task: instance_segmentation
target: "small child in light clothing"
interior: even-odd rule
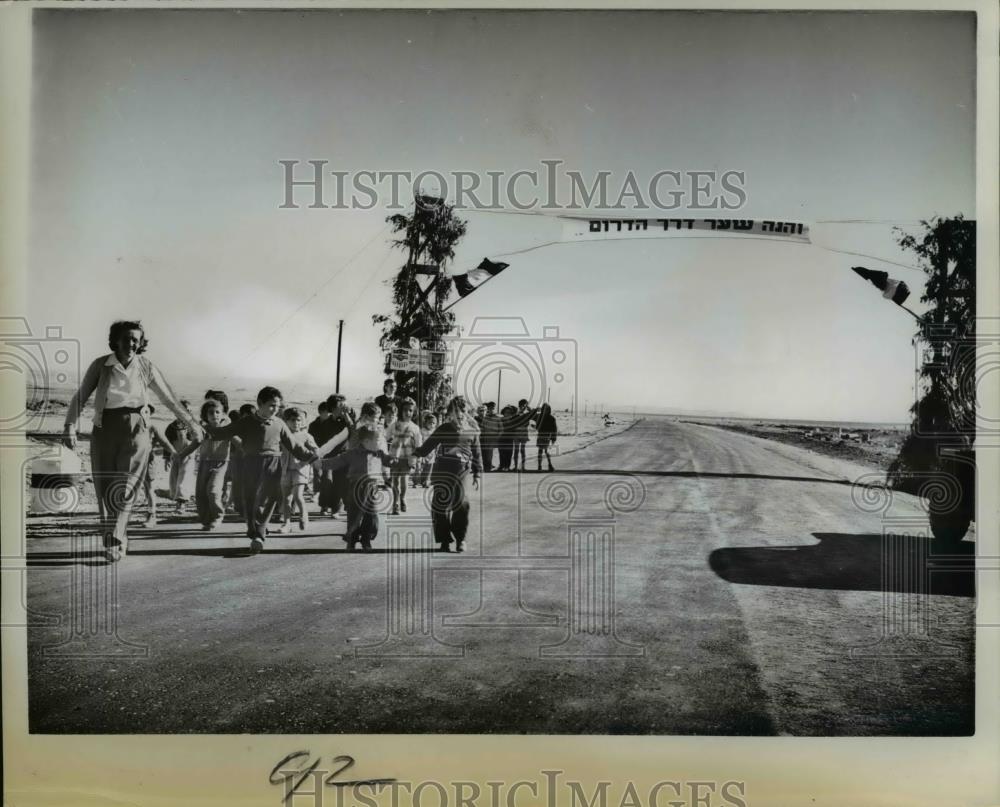
[[[388,435],[397,418],[398,412],[396,402],[390,401],[381,408],[382,420],[382,431],[384,435]],[[388,489],[391,488],[391,473],[387,467],[383,469],[382,477],[383,479],[383,487]]]
[[[185,502],[190,498],[189,477],[192,464],[190,457],[191,452],[187,450],[192,444],[187,428],[181,420],[175,420],[165,428],[165,434],[173,450],[173,457],[169,471],[169,495],[178,510],[182,509]]]
[[[312,476],[312,463],[296,458],[288,448],[282,448],[282,511],[283,523],[279,530],[282,534],[290,532],[290,522],[294,509],[298,508],[300,530],[306,530],[309,520],[305,499],[305,490]],[[315,453],[319,448],[313,436],[306,430],[306,412],[293,406],[284,410],[282,417],[290,430],[293,445]]]
[[[216,439],[207,434],[203,440],[189,443],[178,455],[175,465],[183,464],[194,451],[198,449],[195,498],[197,513],[203,529],[207,531],[215,529],[222,521],[225,511],[223,497],[226,474],[230,457],[230,439]],[[223,425],[226,418],[222,403],[214,399],[207,399],[202,405],[200,414],[201,420],[206,426],[215,428]]]
[[[395,515],[406,511],[406,495],[408,475],[415,460],[413,453],[423,442],[421,431],[412,419],[416,406],[412,398],[405,398],[401,403],[398,420],[394,421],[387,431],[388,452],[395,461],[391,476],[393,503],[391,514]]]
[[[413,476],[413,486],[427,488],[431,470],[436,452],[436,448],[424,458],[414,458],[417,464],[416,471]],[[436,416],[430,412],[426,412],[422,418],[421,431],[421,445],[434,432],[438,424]]]
[[[156,499],[153,484],[154,464],[158,448],[162,450],[165,462],[172,459],[175,453],[170,441],[166,436],[162,427],[151,419],[156,409],[152,404],[146,404],[146,418],[149,423],[152,447],[143,480],[143,488],[149,508],[149,512],[143,526],[150,526],[158,524]]]

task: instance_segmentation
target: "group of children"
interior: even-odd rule
[[[550,472],[554,470],[551,460],[550,447],[556,442],[558,431],[556,421],[547,403],[536,409],[529,408],[527,399],[521,399],[516,406],[510,405],[503,407],[497,416],[495,402],[488,402],[477,409],[475,419],[480,429],[484,470],[492,471],[494,450],[498,455],[498,471],[518,470],[519,463],[522,470],[527,470],[527,455],[526,448],[529,438],[529,426],[534,425],[537,431],[538,463],[537,469],[541,472],[543,455],[546,460]]]
[[[440,425],[436,413],[426,411],[416,423],[417,406],[411,398],[395,396],[395,383],[388,380],[381,396],[362,405],[358,417],[344,406],[342,396],[333,396],[321,406],[321,416],[307,426],[307,412],[297,407],[284,407],[281,392],[270,385],[260,390],[256,402],[229,412],[226,393],[209,389],[199,412],[205,439],[193,441],[177,421],[163,431],[154,426],[153,437],[161,446],[170,470],[170,496],[183,504],[184,478],[195,465],[194,497],[199,520],[204,530],[216,529],[229,508],[245,518],[251,553],[261,552],[274,514],[280,511],[279,533],[289,533],[294,518],[303,531],[309,524],[306,491],[311,484],[320,497],[321,512],[339,515],[339,500],[345,504],[347,523],[344,539],[350,549],[369,549],[378,531],[378,488],[391,489],[393,514],[407,511],[407,487],[429,486],[435,450],[420,450]],[[538,426],[539,463],[555,438],[555,421],[547,405],[531,411],[523,399],[517,407],[505,407],[497,418],[492,403],[483,406],[470,428],[479,432],[485,471],[492,469],[492,449],[500,450],[500,470],[524,468],[529,422]],[[149,524],[156,520],[150,467],[144,485],[150,504]],[[335,485],[338,495],[324,497],[323,485]]]

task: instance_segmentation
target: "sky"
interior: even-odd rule
[[[382,360],[371,315],[389,309],[388,281],[404,260],[389,244],[385,210],[285,209],[282,160],[326,160],[332,170],[517,171],[554,158],[590,177],[606,169],[619,184],[628,170],[646,178],[661,170],[743,170],[748,203],[723,217],[791,219],[813,223],[813,245],[716,239],[556,244],[503,259],[506,254],[559,239],[560,224],[549,217],[463,211],[469,228],[448,271],[462,272],[486,257],[508,260],[511,268],[454,307],[464,340],[519,317],[532,338],[555,326],[571,363],[553,404],[714,412],[761,417],[900,422],[914,397],[914,320],[849,271],[859,263],[906,280],[918,312],[921,272],[833,251],[837,249],[915,265],[895,244],[893,226],[914,231],[920,218],[961,213],[974,219],[975,16],[958,13],[844,13],[129,10],[106,11],[35,10],[30,307],[32,326],[61,325],[86,360],[101,354],[112,319],[141,318],[151,341],[149,355],[175,384],[204,383],[231,389],[269,384],[333,390],[338,319],[345,320],[341,378],[348,395],[375,395],[381,388]],[[503,374],[503,401],[531,393],[529,372],[515,363]],[[542,339],[532,354],[544,367],[556,343]],[[476,371],[482,390],[496,390],[488,365]]]

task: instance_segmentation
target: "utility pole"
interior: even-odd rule
[[[409,326],[410,320],[417,315],[421,307],[427,305],[439,313],[441,306],[437,292],[441,269],[439,264],[423,262],[423,257],[427,249],[427,243],[420,244],[418,221],[429,214],[424,205],[432,202],[443,203],[443,200],[436,200],[422,196],[418,192],[415,196],[413,212],[411,219],[412,234],[408,240],[408,259],[403,271],[407,272],[405,291],[405,299],[401,321],[405,338],[415,337],[423,349],[424,341],[421,336],[430,341],[428,345],[432,350],[443,336],[433,327],[430,332],[422,334]],[[415,370],[416,394],[419,406],[424,406],[424,396],[425,370]],[[429,276],[429,283],[425,288],[421,288],[418,278],[420,274]]]
[[[467,223],[455,215],[454,207],[442,199],[416,191],[411,215],[392,215],[388,220],[397,236],[392,245],[406,256],[406,263],[401,267],[392,280],[394,314],[373,316],[374,323],[383,325],[380,345],[387,351],[386,374],[391,373],[391,349],[434,349],[447,334],[455,315],[448,313],[444,302],[454,286],[450,278],[444,274],[444,264],[454,256],[454,247],[465,234]],[[409,362],[410,370],[396,372],[397,384],[416,397],[421,408],[430,401],[424,400],[435,394],[437,384],[443,382],[447,370],[440,361],[440,356],[426,357],[421,354],[418,361]]]
[[[342,341],[344,320],[339,320],[338,329],[337,355],[336,366],[335,393],[339,394],[340,390],[341,360]]]
[[[502,407],[501,398],[502,369],[498,369],[498,380],[497,405],[498,409]]]

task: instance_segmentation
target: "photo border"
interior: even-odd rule
[[[126,735],[70,736],[27,734],[26,630],[19,585],[3,585],[3,608],[5,628],[2,635],[5,798],[19,807],[59,804],[141,804],[145,807],[173,804],[279,805],[282,793],[267,778],[278,759],[303,748],[327,760],[345,753],[356,759],[355,777],[386,776],[410,781],[477,782],[485,789],[487,781],[544,781],[543,770],[558,770],[592,787],[601,779],[634,783],[641,794],[660,781],[745,781],[747,805],[936,805],[1000,804],[996,759],[1000,759],[1000,630],[980,627],[976,647],[976,736],[967,738],[643,737],[621,736],[494,736],[414,735]],[[415,8],[400,0],[373,4],[361,2],[119,2],[63,0],[59,2],[15,3],[0,7],[0,181],[0,316],[19,316],[25,312],[30,159],[31,15],[33,9],[209,8],[230,9]],[[770,0],[766,10],[944,10],[977,12],[976,214],[979,317],[1000,317],[998,165],[998,5],[994,2],[930,2],[810,3]],[[997,497],[1000,490],[1000,450],[982,450],[978,458],[977,556],[1000,559]],[[0,453],[0,521],[4,557],[16,557],[21,549],[23,514],[10,504],[21,502],[23,448],[7,444]],[[497,2],[439,2],[421,2],[421,9],[672,9],[753,10],[754,4],[734,1],[632,2],[619,7],[597,2],[508,4]],[[978,575],[977,624],[1000,626],[1000,590],[995,570]],[[1000,413],[1000,383],[981,389],[983,408]],[[0,389],[5,402],[24,401],[24,388],[7,382]],[[544,804],[523,794],[518,804]]]

